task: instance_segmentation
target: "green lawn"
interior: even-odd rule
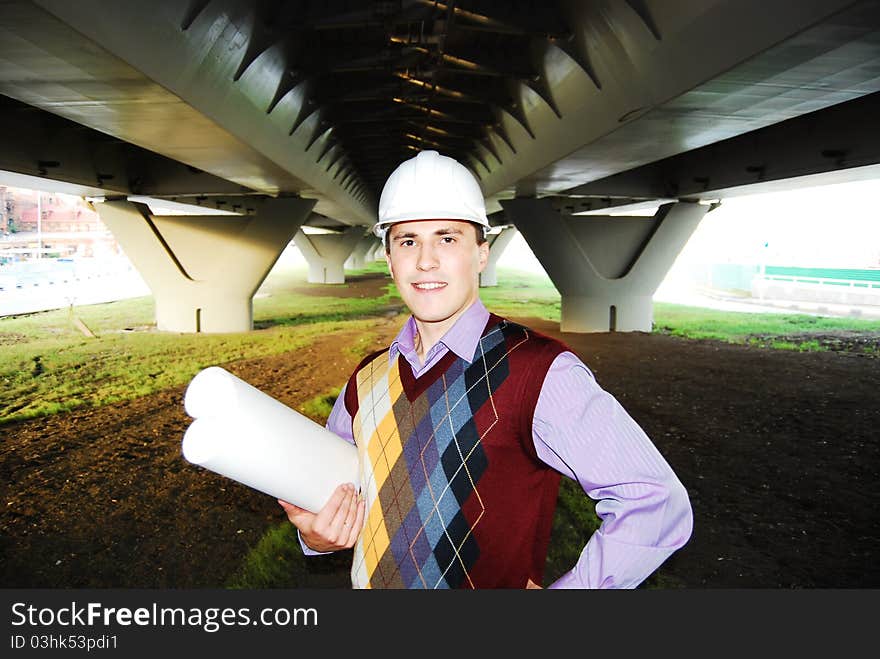
[[[654,303],[655,330],[686,338],[703,339],[713,339],[735,343],[748,343],[750,338],[756,336],[784,336],[847,330],[867,332],[880,332],[880,321],[846,318],[821,317],[799,314],[752,314],[702,309],[666,303]],[[815,343],[815,348],[819,349],[819,344]]]
[[[348,285],[305,285],[305,271],[277,268],[267,278],[254,300],[255,331],[241,334],[181,334],[155,331],[153,298],[143,298],[0,319],[0,424],[68,410],[84,405],[97,406],[141,396],[185,383],[206,366],[283,353],[300,347],[320,336],[348,330],[369,332],[375,316],[402,311],[404,306],[389,279],[374,297],[335,297],[335,293]],[[759,344],[778,349],[817,350],[825,347],[808,335],[838,330],[880,331],[880,322],[793,315],[730,313],[665,304],[655,304],[655,331],[691,338]],[[502,268],[499,273],[500,286],[481,289],[481,297],[490,309],[502,315],[560,320],[560,296],[546,277]],[[384,262],[376,262],[352,275],[388,273]],[[73,323],[78,318],[97,336],[89,339]]]
[[[254,303],[255,332],[232,334],[183,334],[155,331],[152,297],[0,319],[0,424],[73,409],[84,405],[97,406],[134,398],[188,382],[200,369],[239,360],[278,354],[297,349],[323,335],[349,330],[369,332],[375,316],[400,307],[399,297],[388,291],[375,298],[332,298],[332,288],[304,285],[304,272],[298,285],[328,294],[320,296],[288,291],[283,286],[290,273],[284,271],[269,279]],[[74,326],[73,318],[81,319],[97,338],[88,338]]]

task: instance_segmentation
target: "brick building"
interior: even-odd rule
[[[0,257],[7,261],[31,258],[39,254],[44,257],[89,256],[118,252],[116,241],[100,220],[98,215],[85,200],[76,196],[52,192],[42,192],[0,185]]]

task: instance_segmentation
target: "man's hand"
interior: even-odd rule
[[[353,547],[361,531],[364,519],[365,505],[363,498],[358,494],[352,484],[343,484],[336,489],[322,509],[316,514],[279,499],[278,503],[283,507],[291,523],[297,527],[306,545],[315,551],[322,552],[334,551]]]

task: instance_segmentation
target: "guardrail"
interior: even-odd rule
[[[756,278],[772,281],[781,281],[795,283],[802,283],[824,285],[843,286],[847,286],[851,288],[875,289],[880,290],[880,282],[860,280],[842,279],[824,278],[803,276],[767,274],[763,275],[757,274]]]

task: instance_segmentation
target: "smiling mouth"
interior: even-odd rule
[[[446,287],[447,284],[444,282],[420,282],[418,283],[414,283],[411,285],[418,290],[427,291],[440,289]]]

